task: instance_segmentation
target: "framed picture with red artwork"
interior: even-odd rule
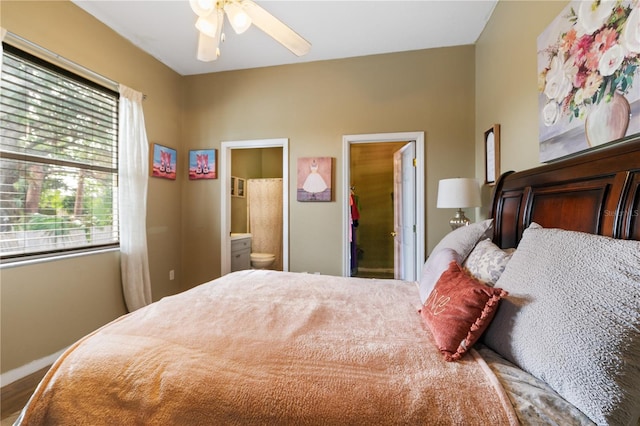
[[[189,153],[189,180],[210,179],[217,179],[217,151],[214,149],[202,149],[200,150],[191,150]]]
[[[150,173],[152,177],[156,177],[174,180],[176,179],[177,165],[177,151],[171,148],[155,143],[154,142],[151,152],[151,167]]]

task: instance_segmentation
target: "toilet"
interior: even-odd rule
[[[267,253],[250,253],[250,260],[251,266],[255,269],[263,269],[267,268],[272,265],[275,260],[275,254]]]

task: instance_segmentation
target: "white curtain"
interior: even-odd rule
[[[248,179],[247,184],[247,202],[249,231],[252,235],[252,252],[267,253],[275,254],[275,261],[270,269],[283,270],[282,253],[283,190],[283,181],[280,177],[274,179]]]
[[[121,271],[124,296],[127,307],[130,312],[147,305],[152,302],[150,276],[148,262],[146,227],[146,216],[149,150],[145,127],[142,105],[142,94],[120,84],[119,126],[119,208]]]

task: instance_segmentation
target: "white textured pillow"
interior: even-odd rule
[[[458,228],[445,235],[437,245],[433,249],[432,254],[443,248],[450,248],[456,251],[461,257],[460,261],[464,261],[468,255],[477,243],[479,241],[493,236],[493,219],[488,219],[483,221]]]
[[[477,243],[463,264],[465,270],[479,280],[485,282],[487,285],[494,286],[504,270],[515,249],[502,250],[489,239],[485,239]]]
[[[522,240],[496,285],[509,292],[509,296],[503,300],[484,337],[484,342],[501,355],[547,383],[557,392],[598,424],[635,425],[640,415],[640,241],[627,241],[577,232],[532,226],[524,232]]]
[[[446,271],[453,260],[457,263],[460,262],[458,253],[454,250],[449,248],[444,248],[435,253],[434,251],[422,268],[422,273],[419,287],[420,295],[423,305],[426,300],[444,271]]]
[[[464,261],[478,241],[493,236],[493,219],[488,219],[483,221],[466,226],[460,227],[446,235],[434,248],[423,267],[422,274],[419,284],[421,303],[425,302],[434,286],[440,276],[448,267],[451,260],[455,260],[460,263]],[[453,256],[449,253],[445,254],[439,253],[445,249],[449,249],[456,252],[458,256]]]

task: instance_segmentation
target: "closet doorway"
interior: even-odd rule
[[[234,151],[256,149],[269,148],[281,148],[282,156],[282,248],[281,256],[282,270],[288,271],[289,263],[289,240],[288,236],[289,226],[288,212],[289,208],[289,187],[288,139],[283,138],[279,139],[271,139],[236,141],[230,141],[222,142],[220,156],[221,212],[221,276],[231,272],[231,255],[230,251],[232,226],[233,222],[232,218],[246,221],[246,215],[240,219],[238,213],[232,211],[232,156]]]
[[[403,133],[350,135],[343,137],[343,153],[345,160],[343,166],[343,186],[346,196],[343,226],[344,243],[343,274],[349,276],[392,278],[415,280],[419,277],[424,259],[424,166],[420,160],[424,158],[424,132],[405,132]],[[357,227],[353,226],[352,212],[360,216],[357,220]],[[352,210],[351,202],[355,202],[357,212]]]

